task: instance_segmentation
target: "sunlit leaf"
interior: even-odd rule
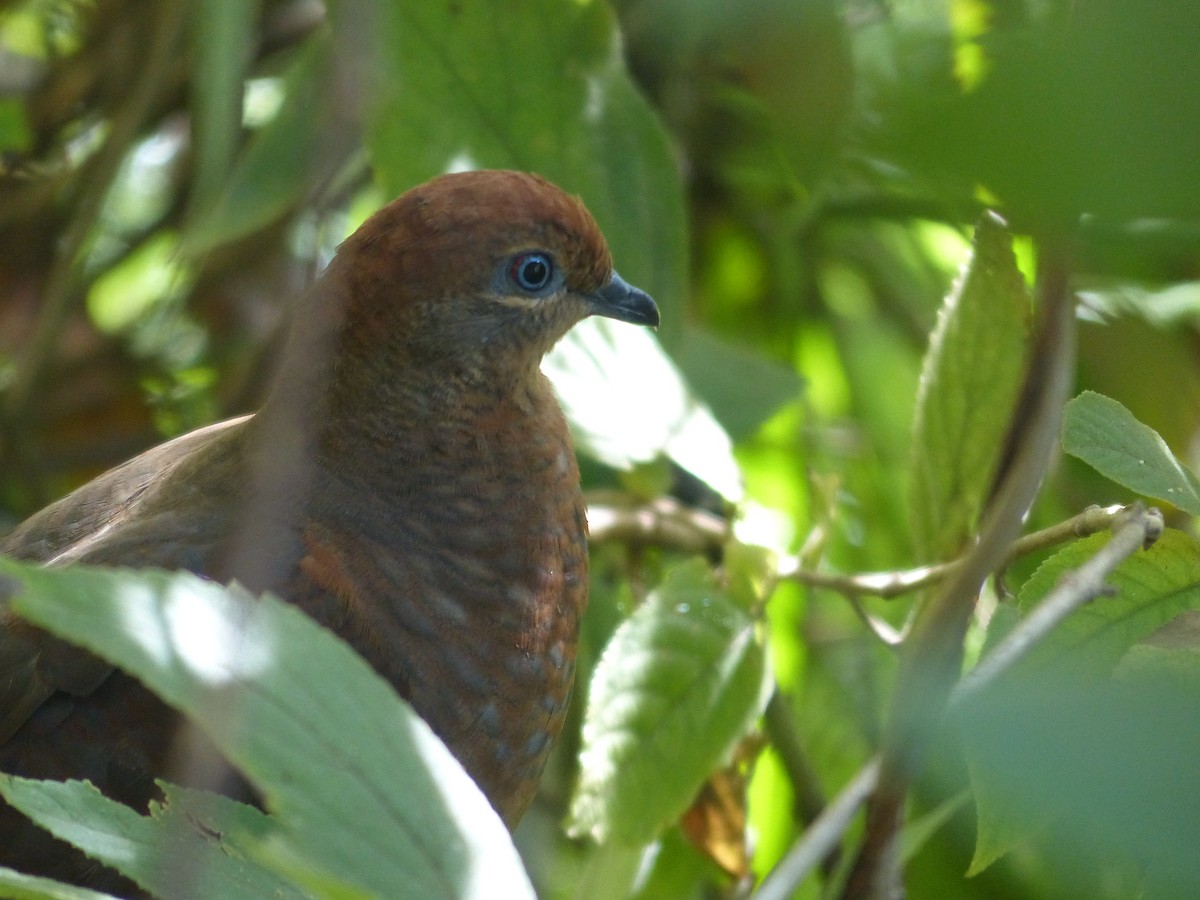
[[[484,796],[432,732],[374,671],[345,645],[300,612],[269,597],[257,599],[187,574],[74,567],[54,570],[2,560],[0,570],[20,584],[11,604],[20,615],[117,663],[194,719],[226,756],[258,788],[296,852],[338,879],[388,897],[400,883],[421,897],[533,896],[506,829]]]
[[[0,895],[10,900],[112,900],[111,895],[83,888],[68,885],[46,878],[27,875],[4,867],[0,867]]]
[[[707,408],[692,394],[676,367],[652,333],[629,325],[593,319],[576,326],[545,359],[543,367],[554,384],[580,450],[615,468],[626,469],[666,455],[729,499],[738,500],[742,495],[741,479],[730,439]]]
[[[171,300],[187,289],[191,275],[178,256],[178,236],[171,232],[160,232],[107,271],[92,284],[87,296],[87,309],[95,326],[105,333],[116,334],[125,331],[147,317],[152,309]]]
[[[171,896],[183,872],[196,895],[229,898],[303,898],[303,894],[251,859],[246,853],[274,826],[261,812],[223,797],[167,786],[164,804],[152,803],[150,816],[142,816],[129,807],[108,798],[86,782],[39,781],[0,775],[0,796],[59,837],[83,849],[90,856],[113,867],[157,896]]]
[[[1021,384],[1031,313],[1030,297],[1012,254],[1012,239],[1000,219],[986,214],[977,226],[971,260],[944,304],[926,356],[918,393],[911,466],[912,517],[918,548],[929,558],[939,558],[957,551],[974,525],[993,483],[1002,445]]]
[[[680,567],[618,628],[595,670],[590,687],[580,757],[581,779],[571,808],[572,831],[634,845],[647,843],[667,824],[682,814],[710,773],[725,760],[764,707],[770,684],[754,621],[722,593],[705,562],[696,561]]]
[[[1066,452],[1078,457],[1112,480],[1140,494],[1166,501],[1194,515],[1200,515],[1200,484],[1193,473],[1179,461],[1156,431],[1138,421],[1120,402],[1091,391],[1085,391],[1066,405],[1063,426],[1063,447]]]

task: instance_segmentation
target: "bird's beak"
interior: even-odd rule
[[[645,292],[629,284],[614,271],[611,278],[605,287],[587,296],[591,300],[592,313],[630,323],[657,327],[660,322],[659,310],[654,300]]]

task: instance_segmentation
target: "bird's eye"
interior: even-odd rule
[[[512,281],[521,289],[530,292],[536,292],[541,290],[549,284],[553,275],[553,263],[550,257],[543,253],[535,252],[520,254],[513,261],[509,273]]]

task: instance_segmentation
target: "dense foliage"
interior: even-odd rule
[[[1200,483],[1192,473],[1200,432],[1200,5],[1191,0],[625,0],[262,1],[11,0],[0,3],[0,530],[84,480],[168,435],[255,408],[294,300],[353,226],[391,196],[447,168],[504,167],[538,171],[584,198],[605,231],[622,274],[658,299],[664,323],[656,337],[616,324],[578,328],[547,361],[580,447],[592,529],[592,589],[573,719],[513,847],[437,739],[342,646],[285,609],[176,574],[38,570],[4,561],[2,589],[17,612],[119,662],[192,716],[264,793],[269,814],[172,787],[151,820],[109,803],[86,786],[0,780],[4,797],[165,897],[176,895],[155,859],[191,859],[209,896],[519,896],[608,898],[885,896],[901,882],[911,897],[1193,897],[1199,893],[1200,732]],[[232,627],[252,602],[266,655],[213,659],[195,641]],[[257,736],[230,734],[211,697],[228,679],[253,686]],[[0,871],[0,896],[73,895]],[[355,747],[336,739],[385,722]]]

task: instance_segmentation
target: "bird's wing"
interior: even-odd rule
[[[229,486],[216,484],[205,473],[233,471],[231,466],[212,465],[224,454],[236,453],[242,427],[249,416],[200,429],[152,449],[92,481],[28,519],[0,541],[0,553],[54,565],[78,562],[202,569],[205,554],[214,546],[225,524],[221,515],[228,506]],[[17,619],[0,594],[0,744],[4,744],[57,691],[79,697],[92,693],[113,669],[109,664]],[[170,483],[170,503],[157,503],[156,494]]]
[[[151,449],[118,467],[110,470],[32,516],[0,540],[0,553],[50,564],[78,561],[90,555],[89,550],[134,519],[141,502],[165,481],[180,465],[206,451],[211,452],[222,439],[227,439],[252,417],[245,416],[202,428]],[[170,566],[173,561],[165,559],[147,564]],[[140,564],[136,559],[119,559],[112,562]]]

